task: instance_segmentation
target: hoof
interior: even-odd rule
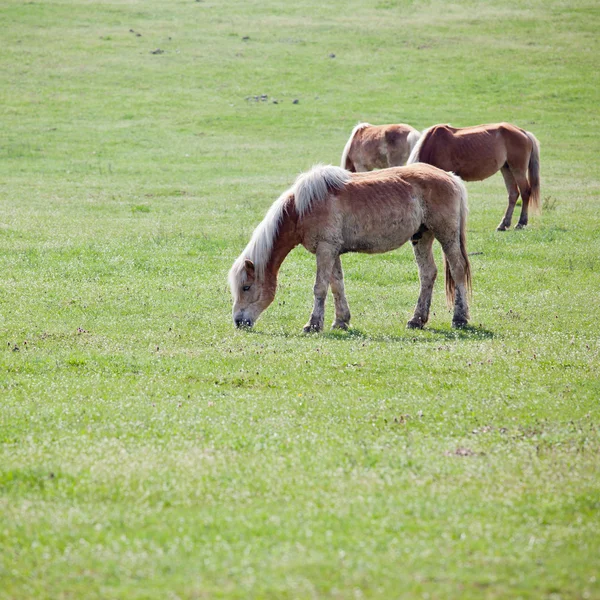
[[[505,226],[504,223],[501,223],[496,229],[496,231],[507,231],[509,227]]]
[[[348,322],[340,321],[336,320],[332,325],[332,329],[347,330],[348,330],[349,326]]]
[[[422,320],[420,319],[412,319],[407,322],[407,328],[410,329],[423,329],[424,324]]]
[[[468,322],[465,320],[453,320],[452,323],[452,327],[456,329],[463,329],[468,326]]]
[[[304,334],[305,333],[317,333],[321,331],[322,330],[322,326],[317,325],[308,323],[310,324],[305,325],[303,329]]]
[[[515,229],[522,229],[526,227],[528,225],[525,223],[518,223],[515,227]]]

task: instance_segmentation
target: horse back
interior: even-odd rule
[[[472,181],[483,180],[493,175],[504,166],[509,158],[509,149],[513,138],[521,134],[519,129],[509,124],[501,123],[461,128],[456,128],[445,125],[439,125],[432,128],[423,142],[420,154],[420,160],[447,171],[452,171],[465,180]]]
[[[342,189],[333,193],[329,202],[316,206],[311,213],[302,218],[303,245],[313,253],[319,240],[327,240],[339,247],[341,252],[359,252],[374,253],[387,252],[404,244],[424,225],[436,233],[448,229],[448,223],[458,225],[461,203],[461,191],[453,176],[429,165],[416,164],[403,167],[396,167],[374,172],[353,173],[351,179]]]
[[[399,166],[405,163],[410,152],[408,137],[414,130],[410,125],[402,124],[372,125],[362,128],[356,132],[350,148],[349,155],[356,165],[357,163],[367,170],[386,168],[393,166]]]
[[[386,143],[391,146],[396,146],[400,144],[406,144],[408,136],[414,130],[411,126],[402,124],[385,125],[383,132]]]
[[[418,229],[423,219],[423,213],[410,181],[398,176],[396,168],[378,171],[353,173],[350,181],[345,184],[344,188],[331,194],[328,201],[315,206],[310,213],[303,216],[299,223],[302,233],[302,244],[311,252],[315,252],[318,244],[324,240],[338,248],[341,253],[352,252],[375,253],[386,252],[405,244]]]

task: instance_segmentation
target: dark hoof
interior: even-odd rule
[[[467,327],[468,323],[466,320],[453,320],[452,323],[452,327],[456,329],[463,329]]]
[[[509,227],[505,226],[504,223],[501,223],[497,228],[496,230],[499,231],[507,231]]]
[[[306,324],[308,325],[304,326],[303,331],[305,333],[317,333],[321,331],[322,330],[321,326],[310,324]]]
[[[424,323],[419,319],[412,319],[407,322],[407,328],[412,329],[423,329]]]
[[[348,330],[349,326],[350,325],[346,322],[342,321],[338,321],[336,320],[332,325],[332,329],[347,330]]]
[[[522,229],[526,227],[528,225],[525,223],[518,223],[515,228],[516,229]]]

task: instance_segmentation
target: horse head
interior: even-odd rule
[[[261,314],[272,302],[275,296],[276,286],[276,279],[268,270],[263,273],[258,273],[252,260],[246,258],[236,261],[230,273],[230,286],[234,300],[233,313],[233,321],[237,328],[252,327]]]

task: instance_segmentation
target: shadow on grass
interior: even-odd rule
[[[359,340],[375,342],[412,343],[438,343],[442,340],[457,341],[480,341],[496,337],[495,333],[482,327],[469,326],[459,329],[447,329],[425,328],[421,330],[411,330],[407,329],[405,333],[400,335],[394,334],[389,335],[383,334],[373,335],[353,327],[346,331],[340,330],[327,330],[317,334],[275,332],[263,331],[252,329],[246,330],[247,334],[275,338],[287,338],[291,339],[298,338],[309,338],[334,340],[342,342],[346,342]]]
[[[347,331],[335,331],[323,332],[320,336],[330,339],[349,340],[358,339],[381,342],[431,343],[439,342],[441,337],[445,340],[476,340],[491,339],[495,337],[494,332],[481,327],[469,326],[459,329],[447,329],[425,328],[421,330],[407,329],[404,334],[387,335],[383,334],[371,335],[357,328],[352,328]]]

